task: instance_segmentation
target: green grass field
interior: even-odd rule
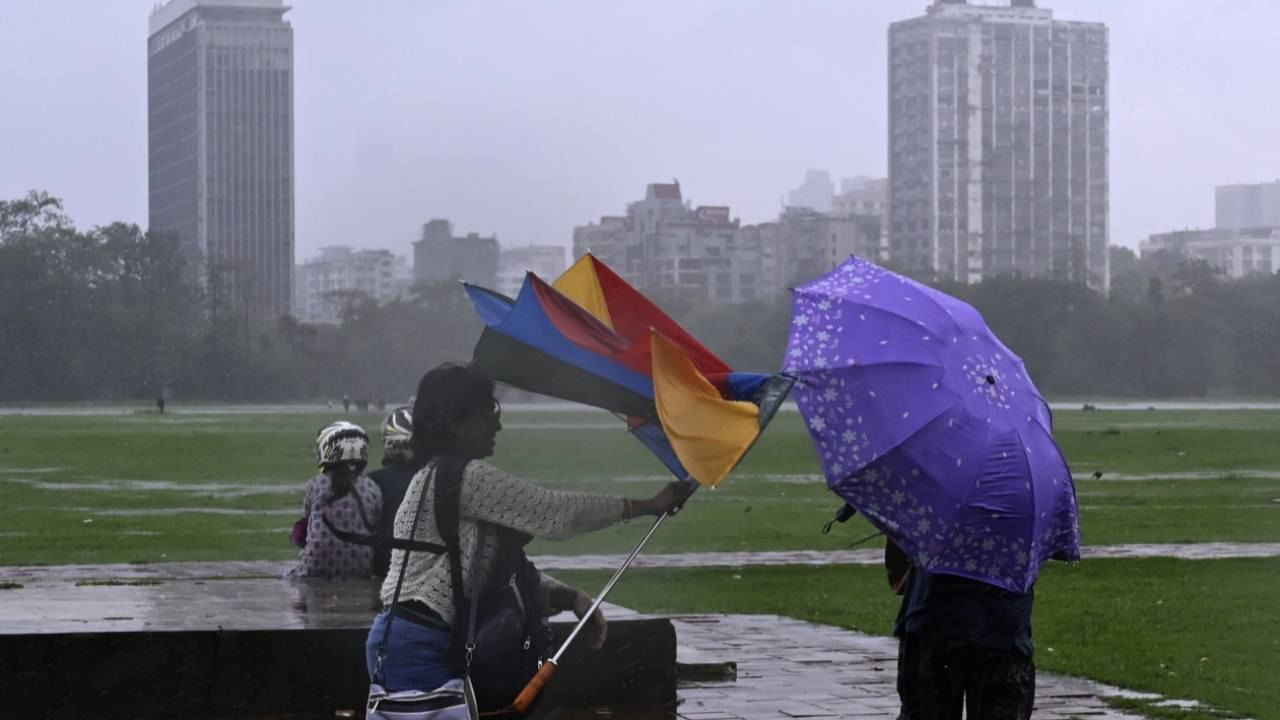
[[[287,558],[294,552],[287,542],[287,529],[300,513],[302,483],[313,473],[310,444],[313,432],[332,415],[157,415],[151,413],[113,417],[0,417],[0,564]],[[1190,541],[1280,541],[1280,412],[1170,412],[1059,413],[1058,436],[1076,473],[1104,472],[1103,480],[1078,482],[1085,544]],[[714,550],[838,549],[871,530],[859,520],[825,537],[818,530],[839,504],[818,478],[815,455],[797,414],[781,415],[735,475],[716,491],[704,491],[650,545],[654,552]],[[508,412],[496,462],[507,470],[557,487],[640,496],[653,492],[665,479],[663,469],[608,416],[597,413]],[[574,541],[536,544],[536,553],[616,552],[627,549],[641,530],[635,523]],[[1109,480],[1134,475],[1153,475],[1165,479]],[[375,428],[377,417],[353,418]]]
[[[0,564],[84,563],[291,558],[287,529],[300,514],[302,484],[313,474],[310,443],[316,429],[338,414],[168,415],[141,413],[111,417],[0,417]],[[1051,568],[1040,582],[1036,630],[1041,666],[1129,687],[1195,698],[1259,718],[1280,718],[1280,626],[1274,597],[1280,589],[1280,560],[1214,561],[1114,560]],[[1103,473],[1103,479],[1077,482],[1085,543],[1247,541],[1280,543],[1280,411],[1060,412],[1056,418],[1058,439],[1077,474]],[[741,467],[718,491],[703,491],[651,542],[650,551],[842,549],[871,531],[860,519],[823,536],[819,529],[840,503],[822,485],[812,447],[797,414],[783,413]],[[779,613],[886,634],[895,604],[874,568],[764,568],[739,570],[638,571],[623,583],[616,600],[643,610]],[[561,488],[645,496],[665,481],[664,471],[612,418],[597,412],[507,412],[496,463],[509,471]],[[534,543],[533,554],[622,552],[644,531],[639,522],[571,541]],[[597,574],[573,577],[589,589],[601,581]],[[372,430],[377,416],[350,417]]]

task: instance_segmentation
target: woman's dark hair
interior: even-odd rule
[[[412,442],[415,459],[425,462],[436,455],[445,452],[449,437],[449,423],[461,420],[478,411],[490,411],[495,405],[495,384],[493,380],[465,365],[445,363],[427,372],[419,382],[412,413],[413,427]]]

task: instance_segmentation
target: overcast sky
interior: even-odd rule
[[[687,197],[704,204],[728,204],[745,223],[774,217],[787,190],[800,182],[806,168],[825,168],[836,177],[886,173],[886,29],[889,22],[920,14],[927,0],[606,0],[487,2],[476,0],[297,0],[288,15],[295,32],[297,245],[299,260],[330,243],[406,251],[428,218],[450,217],[459,231],[496,232],[503,244],[569,243],[573,226],[621,210],[651,182],[679,178]],[[1111,29],[1112,242],[1133,246],[1152,231],[1213,224],[1213,185],[1280,178],[1280,80],[1275,53],[1280,35],[1280,3],[1273,0],[1046,0],[1059,18],[1104,21]],[[146,39],[150,0],[0,0],[0,198],[14,198],[35,187],[65,198],[68,212],[83,226],[118,220],[146,223]]]

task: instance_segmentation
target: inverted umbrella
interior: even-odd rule
[[[924,570],[967,577],[1021,593],[1030,588],[1046,559],[1079,560],[1079,527],[1074,485],[1068,465],[1052,436],[1052,415],[1020,358],[995,337],[976,310],[964,302],[864,260],[852,258],[827,275],[794,290],[792,323],[784,371],[797,379],[795,398],[816,446],[829,488],[868,518]]]
[[[756,373],[736,373],[642,295],[597,260],[587,255],[552,286],[529,272],[516,300],[471,284],[463,284],[485,326],[473,353],[472,366],[498,381],[517,388],[610,411],[626,418],[628,429],[681,481],[693,477],[702,484],[715,485],[726,475],[772,417],[777,405],[790,389],[791,379]],[[732,401],[750,403],[762,421],[748,437],[738,434],[718,451],[708,451],[708,442],[684,442],[681,450],[674,447],[656,400],[655,379],[662,374],[682,374],[686,364],[728,403],[705,403],[697,417],[710,428],[705,438],[728,425],[731,417],[740,410]],[[670,348],[665,362],[657,363],[651,338],[656,332]],[[699,457],[698,473],[690,473],[681,459],[693,453]],[[682,435],[690,435],[687,420],[681,427]],[[676,355],[688,362],[675,362]],[[681,381],[679,387],[693,387]]]

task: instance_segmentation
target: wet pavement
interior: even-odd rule
[[[294,561],[221,561],[217,562],[34,566],[0,566],[0,582],[13,582],[25,584],[71,582],[101,579],[132,580],[187,580],[280,578],[294,565]],[[840,551],[794,551],[720,552],[640,555],[632,566],[639,568],[689,568],[712,567],[868,565],[880,565],[883,560],[882,549],[860,549]],[[1280,557],[1280,543],[1242,543],[1209,542],[1205,543],[1125,544],[1084,547],[1082,552],[1085,559],[1173,558],[1191,560]],[[570,556],[537,556],[532,559],[538,567],[550,571],[579,570],[614,570],[622,563],[623,555],[601,554]],[[7,605],[6,595],[0,598]]]
[[[775,616],[673,616],[680,647],[690,646],[707,655],[733,659],[737,664],[737,679],[733,682],[681,683],[678,715],[685,720],[784,720],[796,718],[856,718],[860,720],[896,719],[899,705],[895,684],[896,678],[897,644],[892,638],[868,636],[857,632]],[[1126,695],[1123,691],[1082,680],[1040,672],[1033,720],[1058,720],[1068,718],[1098,718],[1108,720],[1137,720],[1135,716],[1111,710],[1102,698],[1106,695]]]
[[[329,629],[363,629],[378,609],[375,581],[284,580],[277,576],[289,563],[263,562],[228,562],[0,568],[0,581],[22,585],[0,591],[0,634],[29,634],[215,629],[230,630],[318,628]],[[699,668],[702,675],[682,675],[678,713],[683,720],[785,720],[789,718],[895,718],[898,710],[895,683],[896,645],[892,639],[775,616],[723,615],[673,616],[679,648],[677,657],[680,668]],[[1042,673],[1039,678],[1036,720],[1084,717],[1119,720],[1133,717],[1108,709],[1103,696],[1132,694],[1083,680]],[[600,567],[613,555],[587,558],[541,558],[543,568]],[[730,554],[735,562],[819,560],[821,554]],[[645,617],[617,606],[606,606],[606,615],[615,620]],[[706,671],[736,663],[736,679],[699,679],[726,675]],[[703,562],[727,554],[700,554]],[[1268,551],[1280,555],[1280,543]]]

